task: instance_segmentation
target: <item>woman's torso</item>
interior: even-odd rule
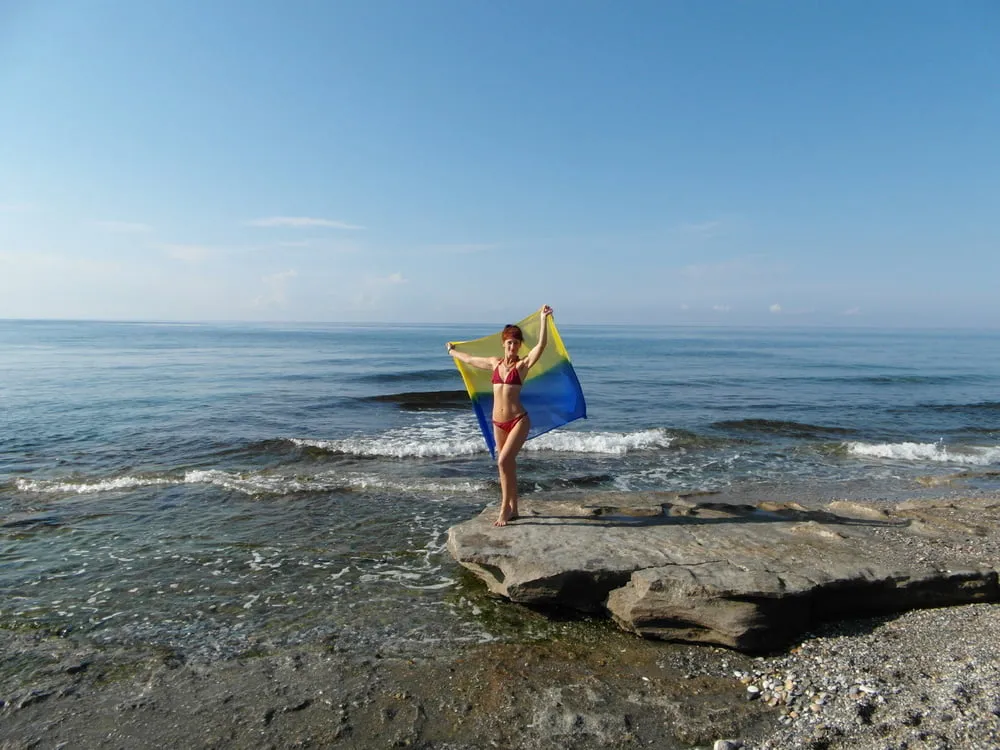
[[[526,368],[523,362],[519,362],[509,368],[500,360],[493,367],[493,393],[494,397],[493,406],[493,419],[500,421],[506,421],[526,412],[521,402],[520,395],[523,379],[526,372]]]

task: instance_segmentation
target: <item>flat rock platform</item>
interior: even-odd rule
[[[781,649],[819,621],[921,608],[1000,600],[997,568],[1000,561],[1000,498],[916,500],[893,504],[839,500],[812,508],[793,503],[722,504],[705,495],[606,492],[573,494],[521,500],[521,517],[504,528],[493,527],[495,507],[449,529],[448,548],[456,560],[483,580],[491,592],[530,607],[608,614],[623,628],[648,638],[717,644],[753,653]]]

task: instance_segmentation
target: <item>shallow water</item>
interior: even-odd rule
[[[470,410],[460,397],[462,382],[443,350],[444,341],[488,334],[489,329],[428,327],[173,325],[0,321],[0,587],[0,626],[86,634],[102,642],[149,642],[220,657],[266,642],[278,644],[323,639],[368,644],[478,643],[504,634],[471,599],[443,545],[447,528],[497,501],[495,471]],[[589,418],[529,442],[518,465],[522,494],[568,489],[762,492],[795,486],[797,493],[824,495],[845,487],[874,497],[920,494],[918,479],[947,480],[964,492],[1000,487],[1000,336],[978,332],[566,327],[560,327],[588,400]]]

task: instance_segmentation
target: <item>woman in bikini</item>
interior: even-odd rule
[[[523,359],[517,356],[523,341],[523,335],[519,326],[507,325],[502,332],[504,357],[476,357],[456,350],[450,342],[447,346],[449,354],[469,366],[492,371],[493,394],[494,398],[492,418],[497,449],[497,461],[502,495],[499,516],[493,525],[502,526],[518,518],[518,497],[516,475],[516,457],[527,437],[530,426],[530,419],[520,400],[520,391],[528,371],[538,361],[547,344],[547,319],[552,313],[552,309],[547,304],[540,309],[540,330],[538,342]]]

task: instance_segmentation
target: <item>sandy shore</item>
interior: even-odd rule
[[[1000,604],[980,604],[829,624],[812,632],[782,654],[753,657],[720,648],[642,641],[602,621],[568,621],[545,625],[543,639],[531,625],[545,618],[510,604],[486,599],[478,583],[465,576],[461,585],[468,599],[488,617],[507,618],[503,640],[457,648],[427,642],[405,651],[382,645],[343,647],[333,640],[302,647],[274,647],[262,641],[238,658],[206,662],[181,652],[140,646],[101,646],[74,634],[0,631],[0,748],[403,748],[712,748],[720,739],[745,748],[897,748],[1000,748],[1000,640],[995,633]],[[998,542],[994,532],[964,541],[994,561]]]

